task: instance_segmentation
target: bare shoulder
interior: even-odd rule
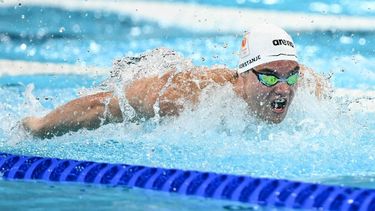
[[[168,80],[174,73],[173,71],[169,71],[160,76],[153,76],[140,79],[136,80],[126,87],[125,93],[128,100],[130,104],[137,112],[146,116],[154,116],[153,110],[153,106],[155,102],[159,96],[162,89],[164,87]]]
[[[226,83],[233,83],[235,78],[236,73],[227,68],[216,68],[200,67],[196,67],[194,68],[186,71],[178,72],[173,75],[173,80],[172,80],[174,84],[180,87],[187,86],[198,86],[199,90],[205,88],[208,84],[215,83],[220,85],[224,85]]]
[[[230,83],[234,83],[237,73],[227,68],[212,68],[207,71],[213,81],[221,85],[222,85],[229,82]]]
[[[232,82],[234,76],[234,72],[224,68],[219,68],[195,67],[195,68],[188,70],[180,72],[176,72],[172,74],[171,78],[167,84],[165,84],[164,92],[160,93],[160,107],[162,115],[177,114],[183,109],[185,104],[188,103],[195,105],[198,103],[201,91],[209,85],[212,84],[224,85],[224,84]]]
[[[198,82],[199,82],[199,86],[201,89],[205,88],[208,84],[214,83],[219,85],[223,85],[227,83],[234,83],[234,81],[236,74],[235,72],[227,68],[216,68],[198,67],[194,69],[189,72],[194,76],[192,78]]]

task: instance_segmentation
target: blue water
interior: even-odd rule
[[[50,183],[36,182],[20,182],[0,181],[0,192],[5,193],[0,201],[2,210],[14,210],[16,201],[16,209],[21,210],[36,210],[44,208],[51,210],[83,210],[87,209],[106,210],[153,210],[157,211],[162,210],[210,210],[260,210],[259,207],[230,202],[211,200],[204,200],[199,198],[179,196],[179,195],[160,192],[146,191],[138,189],[116,188],[111,188],[103,186],[92,186],[72,184],[66,184],[62,185]],[[21,191],[18,189],[24,189]]]
[[[373,1],[367,1],[363,0],[359,1],[341,0],[327,0],[323,1],[309,0],[302,1],[288,0],[238,0],[234,1],[216,0],[176,0],[179,2],[184,2],[197,3],[207,5],[230,7],[242,8],[246,8],[276,11],[295,12],[336,15],[343,15],[368,16],[375,16],[375,5]],[[166,2],[177,2],[172,0],[163,0]]]
[[[56,8],[15,6],[17,7],[0,8],[0,49],[2,59],[78,64],[94,66],[110,67],[114,59],[138,54],[151,49],[162,46],[170,48],[193,60],[194,64],[210,66],[214,64],[223,64],[233,68],[237,65],[238,38],[239,34],[203,33],[192,32],[187,29],[161,27],[157,22],[147,22],[128,16],[106,12],[78,11],[66,11]],[[373,61],[375,36],[373,32],[354,32],[348,31],[328,32],[308,32],[302,33],[290,31],[295,40],[301,61],[318,72],[329,74],[333,74],[333,81],[337,87],[359,88],[374,89],[375,77],[371,71],[375,66]],[[357,68],[361,69],[361,74],[357,74]],[[344,77],[339,76],[345,71]],[[340,79],[336,80],[336,74]],[[345,77],[351,75],[356,77]]]
[[[245,114],[245,107],[233,94],[225,89],[211,90],[204,96],[207,101],[198,107],[195,112],[184,112],[180,117],[165,120],[161,123],[151,120],[138,124],[132,123],[107,125],[95,131],[84,130],[48,140],[40,140],[26,137],[15,128],[17,121],[26,116],[46,113],[51,109],[77,97],[83,89],[97,87],[106,76],[48,75],[21,76],[0,76],[0,151],[21,154],[167,167],[302,180],[374,188],[375,156],[375,145],[372,141],[375,137],[375,113],[358,103],[369,102],[374,99],[359,99],[355,96],[339,97],[334,93],[332,99],[319,101],[303,91],[297,96],[293,107],[283,123],[275,126],[257,123]],[[162,46],[176,50],[197,65],[224,64],[233,69],[237,64],[237,53],[241,35],[217,33],[200,33],[175,27],[160,27],[159,23],[139,20],[133,17],[109,12],[91,11],[67,11],[57,8],[21,6],[0,8],[0,59],[75,64],[100,67],[111,67],[113,60],[125,56],[132,56],[151,49]],[[375,90],[375,34],[371,31],[358,33],[353,31],[321,32],[291,32],[297,46],[301,62],[330,78],[334,89],[343,88],[364,91]],[[42,193],[51,196],[44,201],[34,203],[35,207],[61,206],[54,203],[61,202],[66,205],[75,202],[86,208],[118,209],[126,206],[133,210],[154,209],[162,210],[191,209],[231,210],[226,203],[187,198],[150,196],[140,190],[125,190],[86,186],[49,184],[1,181],[1,191],[21,198],[32,199]],[[311,13],[313,1],[305,1],[293,4],[289,1],[273,1],[272,8],[268,1],[232,1],[194,1],[200,4],[233,7],[247,6],[258,9]],[[348,1],[331,1],[328,14],[337,14],[336,2],[342,7],[340,14],[369,17],[374,15],[371,10],[355,7]],[[9,209],[13,206],[4,199],[0,201],[0,207]],[[357,1],[362,6],[371,1]],[[26,207],[29,199],[18,205]],[[69,197],[77,194],[78,199]],[[31,190],[24,193],[20,189]],[[177,201],[170,206],[170,201]],[[34,89],[30,92],[32,82]]]

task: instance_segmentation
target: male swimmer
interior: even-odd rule
[[[236,94],[247,103],[252,114],[259,119],[271,123],[279,123],[283,121],[293,100],[296,90],[301,87],[298,81],[304,78],[305,71],[311,71],[298,63],[295,46],[293,41],[289,34],[280,28],[269,24],[253,26],[243,37],[240,53],[239,68],[235,71],[225,68],[209,68],[197,67],[193,69],[180,72],[171,70],[162,75],[136,80],[124,89],[125,96],[129,103],[139,115],[147,118],[155,116],[153,105],[159,100],[160,116],[178,115],[184,108],[184,102],[197,104],[201,91],[211,84],[223,85],[230,84]],[[124,118],[121,111],[118,98],[111,92],[102,92],[73,100],[57,108],[43,117],[26,117],[22,122],[25,129],[35,137],[46,138],[62,135],[70,131],[76,131],[82,128],[91,129],[97,128],[104,124],[122,122]],[[316,79],[316,95],[319,95],[318,76],[312,73]]]

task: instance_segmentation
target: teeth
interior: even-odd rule
[[[280,99],[276,99],[275,102],[278,103],[284,103],[286,100],[283,98],[278,98]]]

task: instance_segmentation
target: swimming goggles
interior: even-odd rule
[[[277,76],[270,73],[262,73],[258,72],[254,69],[251,69],[253,73],[257,76],[258,80],[264,85],[270,87],[275,85],[280,82],[286,82],[289,86],[293,86],[294,85],[298,82],[299,74],[300,73],[296,72],[292,74],[286,78],[280,78]]]

